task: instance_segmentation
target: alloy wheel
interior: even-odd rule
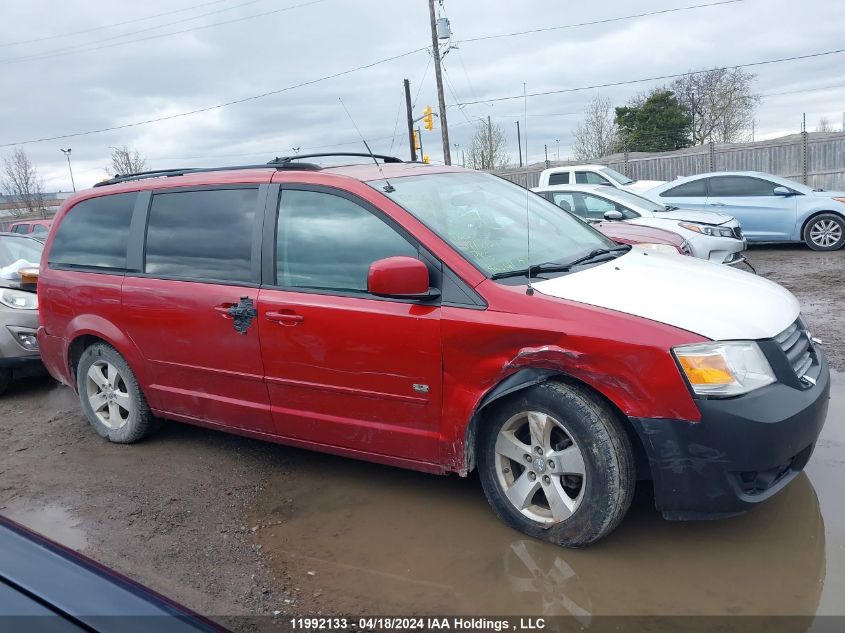
[[[810,230],[810,238],[813,243],[822,248],[828,248],[836,244],[842,238],[842,228],[840,224],[834,220],[830,219],[821,219],[814,223]]]
[[[86,380],[86,394],[90,405],[97,419],[108,428],[114,430],[120,429],[128,423],[132,405],[126,384],[117,367],[107,361],[101,360],[93,363],[88,370]]]
[[[539,523],[548,524],[558,523],[567,519],[576,511],[583,499],[586,481],[585,466],[582,451],[562,422],[550,415],[539,411],[524,411],[513,416],[503,425],[498,435],[495,447],[496,475],[505,495],[514,507],[526,517]]]

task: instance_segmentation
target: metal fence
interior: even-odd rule
[[[710,144],[669,152],[615,154],[590,162],[610,166],[634,179],[649,180],[671,180],[678,177],[714,171],[760,171],[791,179],[814,188],[833,190],[845,189],[845,132],[831,133],[802,133],[769,140],[746,143]],[[511,168],[494,171],[498,175],[524,186],[538,186],[540,172],[548,166],[575,165],[576,161],[550,161],[529,166],[527,170]]]

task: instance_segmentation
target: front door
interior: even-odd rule
[[[751,241],[781,241],[790,239],[796,226],[797,216],[796,200],[794,196],[778,196],[772,192],[778,185],[765,179],[745,176],[716,176],[709,179],[709,188],[707,202],[707,209],[734,217],[739,221],[744,234]]]
[[[266,378],[278,434],[320,445],[432,463],[439,461],[439,450],[442,367],[439,306],[378,298],[367,293],[367,271],[373,261],[396,255],[419,257],[418,246],[367,203],[340,190],[303,186],[282,189],[273,255],[265,252],[264,257],[274,257],[273,280],[260,291],[258,316]]]
[[[150,364],[152,378],[148,393],[151,406],[173,416],[273,434],[274,430],[267,389],[264,383],[259,336],[254,310],[258,300],[259,256],[252,244],[263,220],[263,203],[259,203],[258,187],[232,187],[224,189],[177,191],[153,194],[149,212],[143,273],[126,277],[122,287],[122,310],[127,332]]]

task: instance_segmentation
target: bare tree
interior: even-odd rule
[[[105,168],[106,172],[112,175],[136,173],[146,170],[148,164],[146,159],[136,150],[131,149],[126,145],[119,147],[112,147],[111,164]]]
[[[585,108],[583,121],[579,123],[574,132],[575,139],[572,150],[575,158],[580,161],[598,158],[612,153],[617,150],[619,142],[614,108],[610,100],[597,95]]]
[[[670,84],[670,88],[675,94],[683,107],[688,111],[692,118],[691,133],[693,144],[702,144],[709,141],[720,142],[735,142],[744,140],[749,136],[755,110],[761,99],[760,95],[754,93],[751,86],[757,76],[738,68],[733,69],[717,68],[711,70],[694,73],[678,78]]]
[[[491,123],[489,116],[486,122],[478,121],[466,158],[467,166],[473,169],[491,170],[503,167],[508,163],[509,157],[505,150],[506,138],[504,130],[498,125]]]
[[[824,116],[820,118],[818,123],[816,127],[816,132],[834,132],[836,131],[830,120]]]
[[[31,215],[40,215],[43,219],[46,215],[43,193],[43,182],[36,169],[23,149],[15,148],[10,158],[5,158],[3,162],[2,189],[10,201],[19,205],[16,209],[11,210],[12,216]]]

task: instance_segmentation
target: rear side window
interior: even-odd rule
[[[49,231],[48,227],[41,225],[34,225],[32,230],[31,235],[36,236],[43,235],[47,235]]]
[[[660,197],[706,197],[705,179],[701,179],[692,181],[676,186],[661,193]]]
[[[550,185],[569,184],[569,172],[563,172],[561,173],[554,173],[549,176],[548,184]]]
[[[257,188],[232,189],[163,193],[153,195],[147,230],[145,262],[145,272],[153,276],[226,282],[253,282],[251,263],[252,239],[257,199]]]
[[[710,196],[717,197],[741,197],[774,196],[773,191],[776,185],[772,182],[757,178],[738,176],[722,176],[710,178]]]
[[[49,256],[49,265],[105,269],[124,271],[126,267],[127,244],[130,223],[137,196],[136,192],[97,197],[85,200],[73,206],[64,217],[56,229]]]
[[[17,225],[13,228],[13,232],[20,234],[26,234],[28,231],[28,225]]]
[[[366,293],[369,267],[376,260],[399,255],[418,257],[417,249],[388,224],[365,208],[346,198],[322,192],[291,190],[284,190],[282,194],[277,234],[276,284],[285,287]]]

